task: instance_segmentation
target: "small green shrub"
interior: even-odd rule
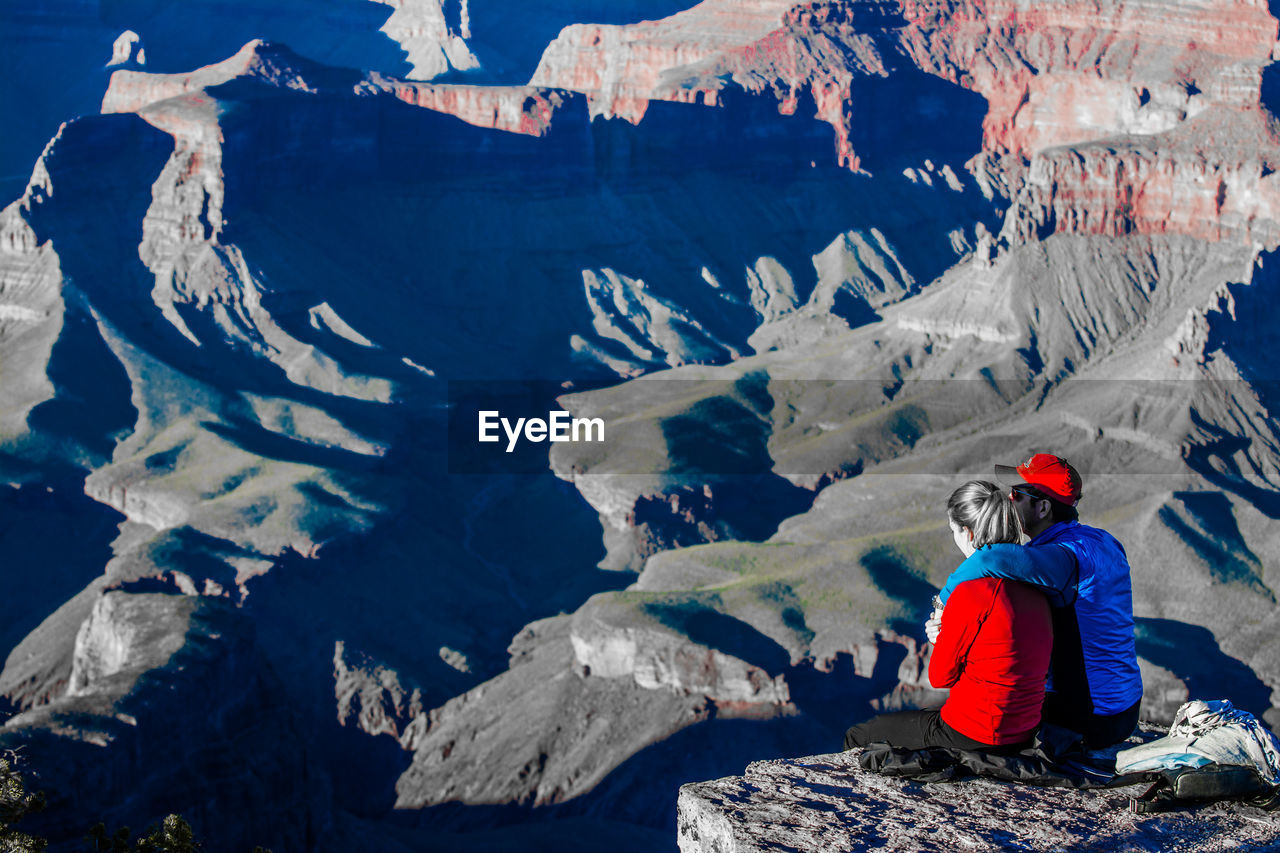
[[[47,849],[48,841],[23,832],[13,826],[28,815],[41,811],[47,806],[44,792],[28,792],[25,781],[17,768],[18,756],[12,751],[2,751],[0,755],[0,853],[42,853]],[[88,853],[199,853],[204,846],[195,840],[192,828],[180,815],[171,814],[131,845],[129,827],[120,828],[109,834],[104,823],[95,824],[83,840],[91,846]],[[257,845],[251,853],[273,853],[268,849]]]
[[[47,848],[47,841],[31,836],[13,826],[28,815],[43,810],[46,801],[43,792],[29,793],[22,777],[15,768],[16,756],[11,751],[0,755],[0,853],[39,853]]]

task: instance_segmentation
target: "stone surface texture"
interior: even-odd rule
[[[1227,851],[1276,849],[1280,842],[1280,816],[1242,805],[1222,804],[1161,814],[1139,815],[1128,811],[1128,798],[1142,793],[1142,786],[1082,791],[1014,785],[989,779],[927,784],[886,777],[861,769],[855,752],[755,762],[741,776],[684,785],[679,793],[678,842],[681,853],[781,853],[785,851],[913,851],[1031,851],[1086,850],[1112,853],[1127,851]]]

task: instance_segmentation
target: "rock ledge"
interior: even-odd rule
[[[1128,811],[1128,798],[1143,790],[1141,786],[1085,791],[1029,787],[985,779],[929,784],[894,779],[863,770],[852,752],[751,763],[744,776],[683,785],[678,796],[678,840],[681,853],[753,853],[757,851],[913,851],[1054,851],[1086,849],[1092,851],[1223,851],[1280,849],[1280,816],[1237,804],[1216,804],[1198,809],[1142,816]]]

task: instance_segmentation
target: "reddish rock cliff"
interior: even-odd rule
[[[1275,172],[1280,160],[1280,140],[1261,110],[1234,110],[1218,107],[1175,131],[1153,138],[1136,137],[1047,150],[1032,159],[1026,182],[1007,215],[1002,237],[1014,244],[1057,233],[1120,236],[1131,233],[1185,235],[1212,241],[1227,240],[1248,245],[1274,247],[1280,244],[1280,179]]]
[[[665,72],[693,64],[743,46],[752,45],[779,26],[784,12],[793,4],[788,0],[707,0],[693,8],[664,19],[625,26],[582,24],[567,27],[546,50],[530,84],[563,88],[589,93],[594,113],[640,121]]]
[[[426,84],[373,75],[372,84],[409,104],[456,116],[472,125],[541,137],[549,131],[553,119],[558,111],[581,99],[581,95],[567,91],[533,87]]]
[[[1025,7],[1010,2],[825,2],[802,5],[756,3],[726,27],[724,3],[712,0],[664,20],[623,27],[571,26],[547,50],[532,82],[588,92],[594,112],[640,120],[650,99],[714,103],[726,85],[777,95],[782,112],[794,111],[801,96],[812,98],[818,116],[835,127],[839,160],[857,170],[862,163],[851,142],[850,127],[869,118],[855,93],[854,81],[915,68],[981,94],[989,104],[983,127],[983,149],[1026,158],[1049,147],[1092,141],[1123,133],[1151,133],[1169,129],[1215,104],[1244,109],[1258,104],[1261,69],[1271,61],[1278,25],[1264,3],[1244,0],[1214,4],[1132,2],[1072,3]]]

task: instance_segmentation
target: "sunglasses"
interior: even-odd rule
[[[1025,486],[1013,486],[1010,491],[1010,499],[1015,501],[1019,495],[1032,500],[1048,500],[1048,498],[1031,487]]]

